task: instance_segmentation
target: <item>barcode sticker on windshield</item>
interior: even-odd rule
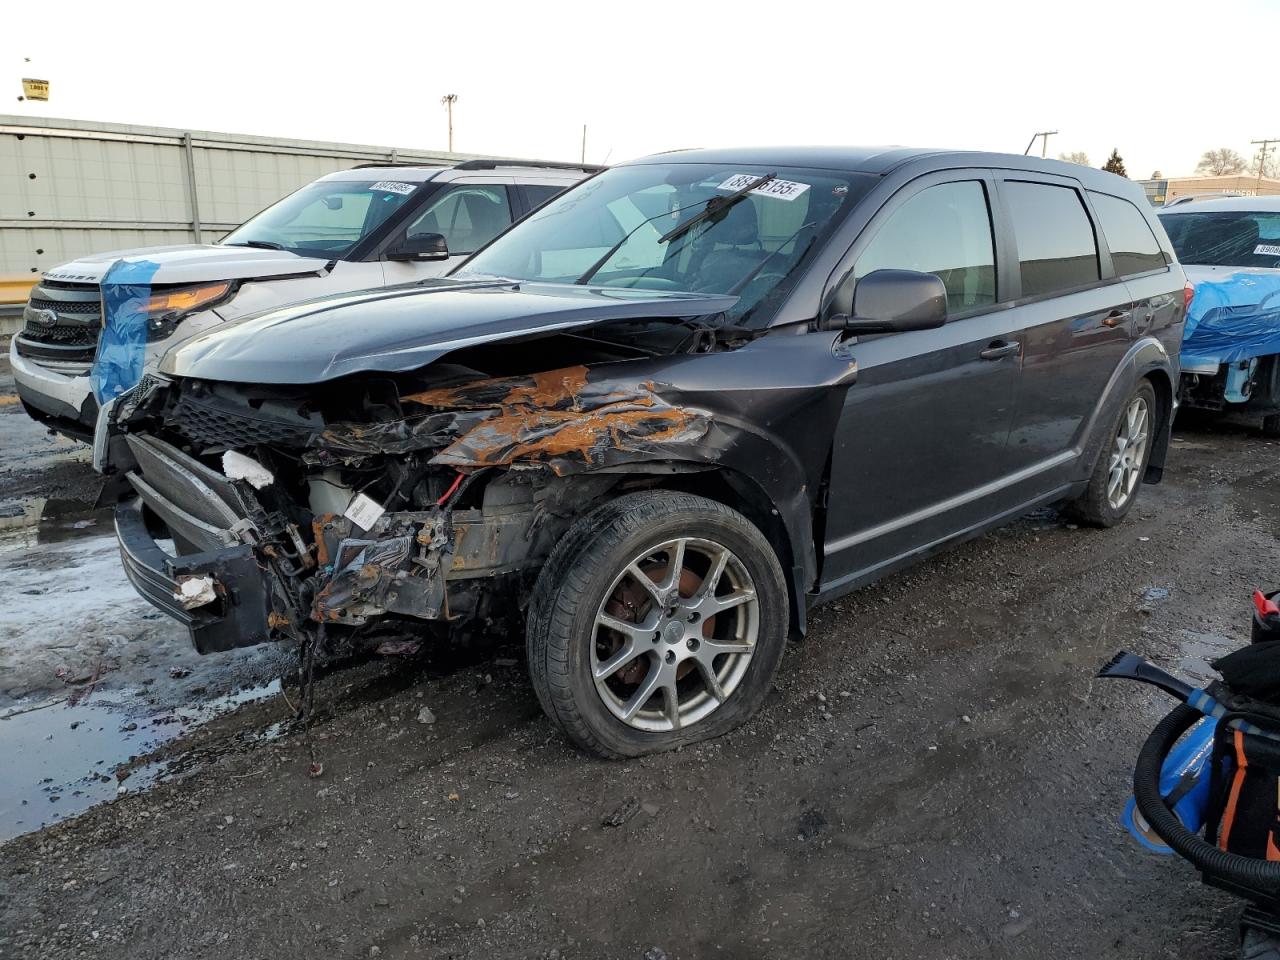
[[[1258,244],[1253,251],[1255,255],[1274,256],[1280,256],[1280,245],[1270,244]]]
[[[774,179],[748,192],[753,195],[766,196],[789,201],[796,199],[809,189],[810,184],[789,181],[778,179]],[[750,174],[736,174],[719,185],[718,189],[723,191],[734,192],[741,190],[760,178],[760,175]]]
[[[417,184],[393,181],[379,181],[372,184],[368,189],[371,191],[381,191],[405,195],[412,193],[416,188]]]
[[[367,531],[372,529],[374,525],[385,511],[384,507],[371,498],[361,492],[353,498],[345,510],[343,516],[350,520],[356,525]]]

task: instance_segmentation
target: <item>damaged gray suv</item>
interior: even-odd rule
[[[545,711],[578,745],[604,756],[635,756],[718,735],[747,719],[764,701],[789,636],[802,633],[811,607],[1043,504],[1060,503],[1088,524],[1113,525],[1130,509],[1143,481],[1158,480],[1166,452],[1186,292],[1183,274],[1137,186],[1098,170],[1022,157],[895,149],[766,149],[668,153],[609,169],[563,194],[484,247],[450,278],[296,305],[223,326],[174,347],[154,373],[115,400],[100,424],[96,456],[122,489],[116,526],[127,573],[144,597],[185,624],[202,653],[275,640],[296,640],[303,650],[369,645],[406,632],[428,643],[522,625],[533,686]]]

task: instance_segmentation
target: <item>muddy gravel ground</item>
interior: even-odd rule
[[[1180,424],[1163,485],[1147,488],[1129,521],[1110,531],[1076,529],[1046,510],[819,610],[805,641],[791,645],[766,708],[747,726],[713,743],[637,762],[605,763],[574,752],[541,714],[524,676],[519,638],[496,638],[484,649],[370,663],[329,673],[316,693],[323,714],[307,733],[281,727],[289,712],[266,655],[192,661],[180,635],[122,592],[103,555],[102,537],[19,544],[0,556],[0,575],[62,549],[90,566],[91,595],[66,608],[84,642],[69,642],[58,612],[67,601],[48,577],[45,627],[26,626],[24,655],[0,648],[0,683],[11,712],[40,707],[0,721],[0,777],[29,778],[32,751],[48,759],[81,749],[99,788],[24,784],[0,856],[0,956],[147,958],[439,957],[530,958],[1218,958],[1232,955],[1240,902],[1201,886],[1185,863],[1146,854],[1116,826],[1140,741],[1171,703],[1137,686],[1093,680],[1095,669],[1120,647],[1137,651],[1184,675],[1208,676],[1207,660],[1247,640],[1249,592],[1280,580],[1278,447],[1249,426]],[[93,485],[84,463],[63,453],[0,476],[0,499],[32,497],[45,470],[69,487]],[[153,737],[131,761],[120,756],[119,730],[171,717],[175,735]],[[49,736],[14,749],[10,724],[38,716]],[[33,830],[65,801],[85,813]],[[101,733],[104,765],[75,737]],[[10,682],[20,659],[42,664]],[[47,668],[61,657],[70,666],[55,680]],[[103,630],[124,638],[104,647]]]

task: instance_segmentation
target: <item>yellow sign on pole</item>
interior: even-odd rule
[[[25,99],[39,101],[48,101],[49,97],[49,82],[46,80],[23,78],[22,82]]]

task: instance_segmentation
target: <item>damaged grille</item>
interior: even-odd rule
[[[200,398],[184,395],[179,399],[169,418],[174,427],[188,439],[202,446],[236,448],[263,445],[296,449],[306,447],[321,425],[309,423],[301,418],[291,422],[265,412],[258,416],[249,407],[238,407],[216,397]]]

